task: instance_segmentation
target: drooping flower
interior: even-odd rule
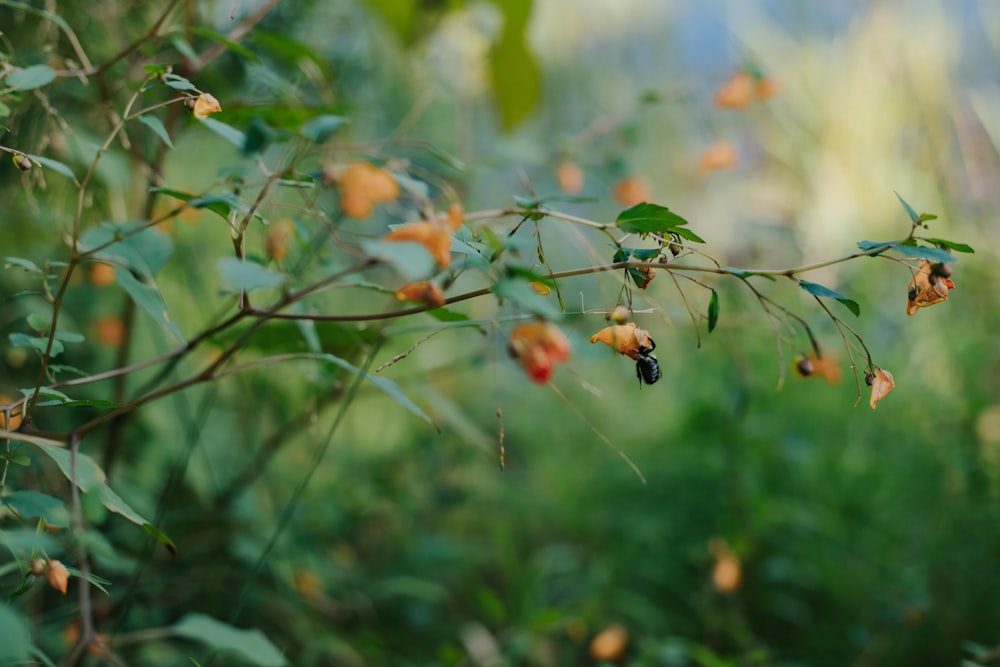
[[[50,587],[66,595],[69,579],[69,573],[66,567],[59,560],[50,560],[45,570],[45,578]]]
[[[440,286],[433,282],[427,281],[419,281],[421,282],[410,283],[401,287],[397,290],[395,295],[398,300],[403,301],[409,301],[421,303],[434,308],[439,308],[445,305],[445,298]]]
[[[830,384],[836,384],[840,382],[842,375],[841,370],[835,359],[829,355],[819,356],[814,353],[808,356],[803,356],[796,359],[793,366],[795,371],[799,376],[804,378],[813,377],[819,377],[824,379]]]
[[[547,383],[553,375],[555,364],[568,361],[571,351],[568,339],[555,325],[547,322],[535,322],[518,325],[512,330],[508,340],[508,350],[511,356],[517,360],[531,380],[540,384]]]
[[[893,389],[895,385],[893,377],[891,373],[883,369],[878,369],[874,374],[866,373],[866,383],[871,386],[871,395],[869,404],[872,409],[876,409],[876,404],[881,400]]]
[[[648,331],[638,328],[634,321],[626,324],[621,324],[605,327],[593,335],[590,340],[591,343],[602,342],[618,352],[637,361],[640,354],[640,347],[646,350],[651,350],[655,345],[649,335]]]
[[[340,206],[343,213],[349,217],[360,220],[370,217],[375,205],[395,200],[399,196],[400,188],[398,183],[389,171],[375,166],[367,162],[355,162],[345,166],[326,165],[323,169],[323,181],[336,184],[340,192]]]
[[[948,299],[950,289],[955,289],[955,283],[949,278],[952,274],[951,265],[944,263],[932,263],[928,261],[924,261],[917,270],[913,278],[908,285],[908,295],[907,314],[912,316],[921,308],[933,305]]]
[[[207,118],[210,114],[221,112],[222,108],[220,102],[212,95],[208,93],[202,93],[194,100],[192,108],[193,115],[197,118],[202,119]]]

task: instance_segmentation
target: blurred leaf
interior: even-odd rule
[[[119,514],[131,522],[143,527],[149,522],[140,515],[119,496],[106,483],[96,487],[96,494],[102,503],[109,511]]]
[[[934,244],[938,246],[942,246],[958,252],[967,253],[974,253],[975,251],[972,247],[966,244],[954,242],[938,238],[925,238],[921,237],[921,240]]]
[[[897,193],[895,193],[901,204],[914,224],[920,224],[920,217],[912,207]]]
[[[900,244],[891,249],[904,256],[917,259],[924,259],[932,262],[947,263],[956,261],[955,257],[945,250],[937,247],[921,246],[906,244]]]
[[[65,343],[80,343],[85,341],[87,339],[81,334],[76,332],[66,331],[56,331],[54,335],[55,339]]]
[[[9,268],[13,266],[17,266],[27,271],[34,273],[43,274],[43,272],[36,264],[29,260],[21,258],[7,256],[9,257],[5,257],[5,268]]]
[[[43,334],[47,332],[51,325],[51,320],[36,313],[29,313],[26,317],[26,321],[29,327],[39,334]]]
[[[5,79],[5,84],[13,90],[17,91],[32,90],[46,85],[55,79],[55,71],[47,65],[41,64],[31,66],[11,72]]]
[[[10,493],[2,498],[2,502],[17,512],[21,517],[26,519],[41,518],[49,525],[62,528],[69,527],[69,514],[63,500],[31,490],[18,490]]]
[[[926,213],[921,213],[918,218],[919,222],[923,222],[930,221],[938,219],[937,215]]]
[[[316,143],[321,143],[327,139],[333,132],[350,120],[342,116],[328,115],[322,115],[313,118],[306,122],[302,127],[300,133],[306,138]]]
[[[412,28],[418,9],[416,0],[365,0],[365,4],[377,13],[396,36],[402,44],[407,45],[411,43],[415,36],[415,32]]]
[[[30,154],[27,155],[32,161],[55,171],[71,179],[75,180],[75,176],[71,168],[61,162],[41,156]]]
[[[174,89],[181,90],[195,90],[196,88],[188,79],[172,73],[167,72],[161,75],[161,77],[166,85]]]
[[[512,129],[533,112],[539,101],[541,89],[541,75],[536,61],[525,40],[525,33],[532,6],[531,0],[506,0],[494,3],[504,14],[505,21],[501,35],[492,52],[489,63],[494,103],[498,110],[502,127],[507,130]]]
[[[21,333],[11,333],[8,337],[11,343],[15,346],[21,346],[33,348],[44,355],[48,345],[48,337],[31,336]],[[53,340],[50,355],[51,358],[55,358],[64,351],[64,346],[57,340]]]
[[[0,644],[0,664],[9,665],[22,664],[30,664],[29,659],[32,649],[31,637],[26,620],[12,608],[6,604],[1,604],[0,609],[0,636],[3,640]]]
[[[245,142],[241,149],[244,155],[253,155],[258,154],[265,150],[275,136],[275,132],[269,127],[265,121],[258,116],[254,116],[251,120],[245,136]]]
[[[407,242],[387,242],[367,240],[361,242],[362,250],[370,256],[384,262],[390,266],[408,283],[431,275],[434,270],[434,260],[425,247],[417,243]]]
[[[556,318],[562,315],[556,303],[540,295],[527,280],[515,278],[503,278],[492,286],[491,290],[494,294],[503,299],[509,299],[522,308],[534,314],[550,318]]]
[[[198,120],[216,134],[232,144],[242,151],[247,142],[246,137],[244,133],[229,125],[213,118],[202,118]]]
[[[807,281],[801,279],[799,286],[814,296],[831,298],[840,302],[844,305],[856,316],[860,316],[860,307],[858,303],[851,299],[835,291],[820,284]]]
[[[173,634],[202,643],[213,650],[234,653],[248,663],[262,667],[280,667],[287,664],[285,659],[274,645],[258,630],[246,630],[233,627],[203,614],[192,613],[185,616],[171,628]]]
[[[616,219],[616,224],[623,232],[640,234],[657,233],[664,234],[672,231],[680,234],[679,228],[687,224],[687,220],[662,206],[649,203],[640,203],[621,212]],[[694,240],[701,241],[696,235],[691,234]]]
[[[260,60],[255,54],[245,47],[215,32],[199,26],[190,25],[185,27],[186,31],[192,34],[200,36],[216,42],[224,46],[229,50],[253,62],[260,62]]]
[[[617,250],[612,259],[613,263],[628,261],[629,257],[633,257],[640,261],[648,261],[657,257],[662,251],[661,247],[645,249],[622,247]]]
[[[116,279],[119,284],[137,304],[163,326],[178,343],[183,343],[185,339],[178,326],[170,319],[165,302],[155,286],[138,281],[129,271],[117,267],[115,271]]]
[[[147,223],[141,222],[109,223],[105,222],[84,232],[80,237],[80,246],[86,250],[107,246],[94,253],[93,257],[125,266],[147,279],[157,274],[174,253],[174,244],[169,236],[155,227],[146,227]]]
[[[365,374],[365,379],[400,405],[433,426],[434,422],[428,415],[411,400],[395,382],[386,378]],[[342,358],[329,354],[310,354],[303,357],[312,358],[330,362],[356,375],[362,371]]]
[[[717,325],[719,314],[719,301],[718,292],[713,288],[708,306],[708,332],[711,333]]]
[[[280,287],[285,281],[287,276],[272,271],[260,264],[249,260],[242,260],[230,257],[219,260],[217,266],[222,278],[223,290],[230,292],[251,291],[256,289]]]
[[[463,314],[444,308],[438,308],[426,311],[427,314],[442,322],[452,322],[467,321],[471,318]]]
[[[873,257],[880,255],[884,252],[891,249],[895,246],[895,242],[876,242],[864,240],[857,243],[857,245],[862,251],[867,252],[880,248],[884,248],[880,251],[872,254]]]
[[[59,542],[50,534],[32,529],[23,528],[8,530],[0,530],[0,544],[9,551],[25,555],[42,552],[52,555],[60,554],[63,549]],[[0,647],[4,643],[0,642]]]
[[[165,545],[166,548],[171,555],[177,555],[177,550],[175,543],[164,532],[152,524],[148,523],[144,523],[142,527],[148,535],[158,542]]]
[[[169,148],[175,148],[168,133],[161,120],[155,116],[148,114],[138,116],[138,121],[149,127]]]

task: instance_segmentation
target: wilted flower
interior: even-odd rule
[[[955,289],[955,284],[950,278],[952,272],[951,265],[944,263],[932,263],[928,261],[924,261],[917,270],[913,278],[908,285],[908,297],[907,314],[912,316],[921,308],[936,304],[947,299],[951,289]]]
[[[366,162],[355,162],[343,167],[327,165],[323,169],[323,180],[328,183],[335,183],[340,191],[340,206],[344,214],[355,219],[367,219],[372,213],[375,205],[396,199],[399,195],[399,185],[390,172]]]
[[[69,573],[66,567],[59,560],[50,560],[45,570],[45,578],[50,587],[66,595],[68,585]]]
[[[411,301],[421,303],[434,308],[439,308],[445,305],[445,297],[440,287],[435,283],[428,281],[419,281],[421,282],[410,283],[401,287],[397,290],[395,295],[398,300],[403,301]]]
[[[641,347],[647,350],[652,349],[654,345],[647,330],[639,329],[635,323],[627,323],[605,327],[593,335],[590,340],[591,343],[602,342],[611,347],[620,353],[638,361]]]
[[[396,242],[410,242],[417,243],[425,247],[438,264],[442,267],[448,267],[450,263],[451,234],[445,226],[432,222],[424,221],[405,224],[391,231],[383,237],[383,241]]]
[[[202,93],[194,100],[192,110],[193,114],[196,118],[203,119],[214,113],[221,112],[222,108],[218,100],[212,95],[208,93]]]
[[[893,389],[895,385],[893,377],[891,373],[883,369],[878,369],[874,374],[866,373],[866,383],[871,386],[870,408],[876,409],[876,404],[881,400]]]
[[[7,423],[6,411],[0,409],[0,429],[13,431],[18,429],[22,423],[21,406],[19,405],[10,410],[10,424]],[[6,405],[14,402],[15,400],[6,395],[0,394],[0,405]]]
[[[554,371],[555,364],[567,361],[570,356],[570,344],[564,334],[553,324],[545,322],[535,322],[518,325],[512,330],[508,342],[508,350],[512,357],[517,359],[530,379],[536,383],[543,384],[549,381]]]
[[[265,246],[267,255],[270,259],[281,261],[287,257],[289,244],[294,235],[294,225],[291,221],[286,219],[278,222],[268,227],[265,238]]]

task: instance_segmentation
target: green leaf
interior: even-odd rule
[[[888,250],[893,248],[896,242],[876,242],[865,240],[857,243],[857,245],[862,251],[867,252],[880,248],[884,248],[881,251],[873,253],[872,256],[877,256]]]
[[[433,426],[433,420],[402,391],[398,384],[386,378],[365,374],[365,379],[400,405]],[[330,362],[356,375],[363,372],[345,360],[332,354],[307,354],[303,358],[313,358]]]
[[[921,213],[918,218],[920,223],[933,220],[938,219],[937,215],[926,213]]]
[[[78,241],[84,250],[101,249],[93,254],[94,258],[101,259],[113,264],[123,265],[147,279],[155,275],[173,255],[174,243],[167,234],[154,227],[146,227],[146,222],[136,222],[114,223],[105,222],[84,232]]]
[[[438,308],[426,311],[427,314],[442,322],[453,322],[466,321],[470,320],[469,316],[444,308]]]
[[[254,116],[251,120],[245,136],[245,142],[241,149],[244,155],[255,155],[260,153],[266,149],[275,136],[275,132],[271,129],[263,119],[258,116]]]
[[[160,119],[152,115],[146,114],[138,117],[138,121],[149,127],[170,149],[174,148],[172,141],[165,127]]]
[[[259,63],[260,59],[255,54],[245,47],[213,31],[197,26],[187,26],[185,29],[190,33],[212,40],[226,47],[231,51],[253,62]]]
[[[11,493],[2,498],[2,502],[12,508],[17,514],[26,519],[43,518],[47,524],[55,527],[64,528],[69,526],[69,514],[63,500],[31,490],[19,490]]]
[[[81,399],[79,400],[71,400],[61,403],[65,407],[88,407],[107,408],[111,409],[121,407],[121,403],[109,400],[95,399]]]
[[[172,73],[165,73],[161,75],[161,77],[165,84],[170,87],[177,90],[195,90],[196,88],[188,79]]]
[[[247,142],[246,137],[244,133],[227,124],[212,118],[197,119],[216,134],[232,144],[242,151]]]
[[[245,662],[262,667],[281,667],[287,663],[285,659],[274,645],[258,630],[248,630],[236,628],[203,614],[189,613],[171,628],[173,634],[202,643],[215,651],[222,651],[236,654]]]
[[[105,473],[92,458],[80,452],[76,453],[76,474],[75,481],[73,474],[72,451],[68,448],[45,445],[36,442],[32,443],[53,460],[67,479],[74,483],[85,493],[93,492],[103,505],[110,511],[121,515],[130,521],[141,526],[148,522],[123,500],[107,485]]]
[[[832,298],[842,303],[846,307],[856,316],[860,316],[860,307],[858,303],[834,290],[817,283],[801,280],[799,286],[814,296]]]
[[[48,347],[48,337],[31,336],[21,333],[11,333],[8,337],[11,343],[15,346],[20,346],[29,347],[35,349],[43,355]],[[49,358],[55,358],[64,351],[64,346],[57,340],[53,340]]]
[[[76,332],[66,331],[56,331],[54,335],[55,339],[65,343],[80,343],[86,340],[82,334]]]
[[[40,334],[46,333],[49,329],[51,325],[51,320],[36,313],[29,313],[26,317],[27,324],[36,332]]]
[[[673,227],[669,231],[687,240],[699,243],[705,243],[705,241],[698,235],[686,227]]]
[[[616,252],[612,261],[615,263],[623,261],[627,261],[630,256],[641,261],[647,261],[655,258],[661,254],[662,248],[658,247],[654,248],[643,249],[623,247]]]
[[[711,333],[715,328],[717,324],[719,315],[719,303],[718,292],[713,289],[708,306],[708,332]]]
[[[360,243],[363,251],[368,255],[384,262],[393,268],[407,283],[430,276],[434,270],[435,261],[425,247],[417,243],[407,242],[390,242],[365,240]]]
[[[555,302],[540,295],[531,285],[529,281],[516,278],[503,278],[491,287],[491,291],[498,297],[511,300],[524,309],[534,314],[551,318],[560,317],[562,313]]]
[[[332,133],[343,125],[349,122],[349,118],[333,115],[322,115],[313,118],[308,121],[301,127],[300,134],[304,137],[316,143],[321,143],[327,139]]]
[[[663,206],[647,203],[640,203],[621,212],[616,220],[617,226],[626,233],[637,233],[641,234],[674,232],[680,234],[677,228],[687,224],[686,220]]]
[[[152,524],[146,523],[142,525],[142,527],[148,535],[158,542],[165,545],[168,551],[172,555],[176,555],[177,550],[176,546],[169,536]]]
[[[27,155],[32,161],[55,171],[75,181],[75,175],[70,167],[61,162],[41,156],[30,154]]]
[[[975,252],[973,248],[967,244],[954,242],[938,238],[925,238],[921,237],[921,240],[942,247],[948,248],[957,252],[968,253],[973,253]]]
[[[116,267],[116,279],[119,284],[137,304],[163,326],[178,343],[186,342],[178,326],[170,319],[165,302],[156,287],[150,284],[143,283],[137,280],[130,272]]]
[[[0,544],[7,550],[24,555],[40,552],[45,552],[52,557],[63,550],[62,545],[49,534],[32,529],[12,529],[10,530],[0,530]],[[4,642],[0,642],[1,647]]]
[[[285,281],[287,276],[272,271],[260,264],[249,260],[243,261],[236,258],[225,258],[218,261],[217,266],[222,278],[223,290],[230,292],[251,291],[256,289],[280,287]]]
[[[5,257],[5,268],[10,268],[13,266],[17,266],[29,272],[43,274],[43,272],[36,264],[29,260],[21,258],[7,256],[9,257]]]
[[[946,250],[936,247],[922,246],[906,244],[901,244],[894,247],[893,250],[904,256],[916,259],[923,259],[931,262],[944,263],[955,262],[957,259]]]
[[[505,15],[504,27],[491,55],[489,69],[495,105],[499,114],[502,127],[507,130],[511,129],[531,114],[537,105],[542,87],[540,70],[526,42],[525,35],[532,4],[531,0],[505,0],[497,6]]]
[[[897,193],[895,193],[897,197],[913,223],[918,225],[920,222],[920,217],[912,207]]]
[[[36,89],[45,85],[51,82],[55,79],[55,71],[47,65],[35,65],[14,71],[7,76],[5,83],[13,90],[20,91]]]
[[[0,644],[0,664],[8,665],[21,664],[33,664],[29,660],[32,649],[31,637],[26,620],[11,607],[3,603],[0,607],[0,637],[5,638]]]

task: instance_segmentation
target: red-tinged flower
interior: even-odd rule
[[[590,339],[590,343],[602,342],[618,352],[633,359],[638,360],[641,348],[648,351],[655,347],[649,335],[648,331],[638,328],[634,322],[625,324],[615,325],[606,327],[594,334]]]
[[[547,383],[553,375],[555,364],[565,362],[569,359],[571,350],[568,339],[555,325],[545,322],[536,322],[518,325],[511,332],[508,342],[509,354],[519,362],[530,379],[539,384]]]
[[[917,270],[913,278],[908,285],[908,295],[907,314],[912,316],[921,308],[930,306],[948,299],[950,290],[955,289],[955,283],[949,278],[952,274],[951,265],[944,263],[932,263],[928,261],[924,261]]]
[[[413,242],[424,246],[439,265],[444,268],[450,265],[451,234],[447,228],[434,222],[416,222],[403,225],[385,235],[382,240],[392,242]]]
[[[893,389],[895,385],[893,377],[891,373],[883,369],[878,369],[873,376],[870,372],[866,374],[866,381],[871,387],[870,407],[874,410],[877,403],[881,400]]]
[[[421,303],[434,308],[439,308],[445,305],[445,297],[440,287],[435,283],[428,281],[419,281],[421,282],[410,283],[399,288],[395,295],[398,300],[403,301],[409,301]]]

